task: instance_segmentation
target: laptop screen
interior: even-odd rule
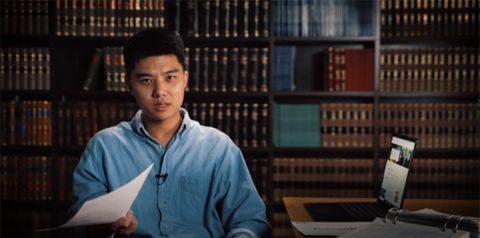
[[[401,208],[410,165],[413,158],[416,141],[416,139],[397,135],[392,136],[390,153],[386,162],[382,182],[378,199],[383,202],[388,204],[390,206]]]

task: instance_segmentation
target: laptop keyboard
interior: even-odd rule
[[[375,203],[360,203],[353,202],[349,203],[342,203],[341,206],[345,208],[350,214],[351,215],[355,217],[384,217],[387,213],[386,209]]]

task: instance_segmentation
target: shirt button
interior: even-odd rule
[[[164,200],[162,203],[163,206],[167,206],[167,201]]]

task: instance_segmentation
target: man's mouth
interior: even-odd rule
[[[154,106],[154,110],[157,111],[163,111],[167,109],[170,104],[168,103],[155,103]]]

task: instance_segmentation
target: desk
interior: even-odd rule
[[[474,216],[478,217],[480,212],[480,200],[472,200],[432,199],[404,199],[404,208],[411,210],[417,210],[425,208],[431,208],[441,212],[455,214],[459,214],[467,216]],[[290,221],[313,221],[311,217],[303,205],[305,203],[334,202],[375,202],[376,198],[332,198],[298,197],[284,197],[283,199]],[[292,227],[295,233],[295,237],[303,237],[299,232]]]

